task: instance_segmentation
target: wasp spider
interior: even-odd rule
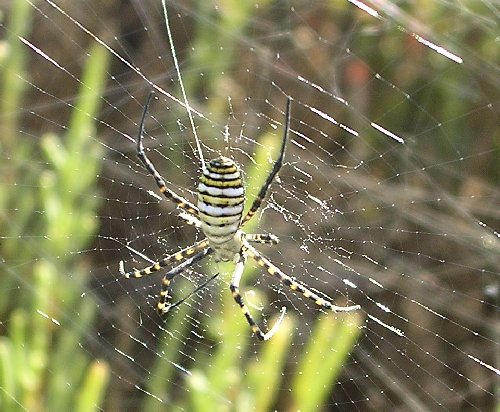
[[[120,272],[128,278],[137,278],[154,273],[173,263],[177,264],[164,275],[157,310],[162,315],[167,313],[171,307],[169,289],[172,279],[187,268],[211,254],[215,257],[216,261],[235,261],[235,269],[230,285],[232,296],[241,309],[254,334],[261,340],[267,340],[275,333],[285,314],[285,308],[282,309],[280,318],[269,332],[264,333],[254,320],[240,293],[239,286],[245,263],[248,257],[253,259],[270,274],[294,291],[297,291],[320,307],[337,312],[348,312],[360,309],[359,305],[349,306],[336,306],[284,273],[253,247],[250,243],[278,244],[278,238],[271,234],[247,234],[241,229],[258,211],[270,185],[283,164],[284,154],[290,126],[290,97],[287,102],[285,118],[285,129],[281,145],[279,156],[265,182],[247,213],[243,216],[245,200],[245,192],[240,168],[236,162],[226,157],[222,156],[210,161],[204,168],[198,187],[198,201],[196,206],[167,187],[164,180],[147,156],[143,146],[144,124],[147,111],[154,93],[152,91],[148,98],[142,116],[137,141],[137,156],[154,178],[161,193],[185,212],[178,216],[199,227],[206,237],[193,245],[166,257],[141,270],[134,269],[126,273],[122,266]]]

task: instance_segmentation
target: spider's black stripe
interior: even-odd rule
[[[235,200],[235,203],[229,204],[227,204],[227,197],[209,195],[204,192],[199,192],[204,195],[204,203],[208,205],[223,208],[237,206],[244,204],[245,200],[243,196],[238,197],[234,197],[231,199]]]

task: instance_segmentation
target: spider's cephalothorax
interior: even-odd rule
[[[134,269],[126,273],[120,261],[120,272],[128,278],[137,278],[154,273],[175,262],[177,263],[164,275],[157,309],[160,314],[166,314],[171,308],[169,291],[171,280],[186,269],[212,253],[218,261],[234,261],[236,265],[230,285],[233,298],[240,308],[255,335],[261,340],[267,340],[275,333],[285,315],[285,308],[282,309],[280,318],[269,332],[264,333],[254,320],[239,291],[240,282],[247,257],[252,258],[270,274],[292,290],[300,293],[320,307],[337,312],[348,312],[360,309],[359,305],[347,306],[336,306],[307,287],[293,279],[272,263],[249,243],[265,243],[274,245],[278,243],[277,237],[271,234],[248,234],[242,231],[242,227],[252,218],[259,209],[274,178],[282,166],[286,144],[290,128],[290,113],[291,99],[287,101],[284,130],[279,156],[247,213],[242,215],[245,201],[244,188],[239,167],[233,160],[222,156],[209,162],[205,167],[198,186],[198,202],[197,206],[168,188],[165,182],[145,153],[143,145],[144,125],[147,111],[154,93],[151,92],[146,103],[141,120],[137,142],[137,156],[155,180],[160,192],[186,213],[178,215],[187,222],[200,228],[206,237],[193,245],[173,254],[167,256],[142,270]]]
[[[234,161],[222,156],[209,162],[203,171],[198,187],[198,207],[199,213],[198,217],[201,223],[201,229],[207,238],[210,246],[214,249],[215,258],[224,261],[232,261],[241,249],[241,232],[239,232],[245,200],[245,193],[240,169]]]

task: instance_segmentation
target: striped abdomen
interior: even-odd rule
[[[208,239],[211,247],[215,250],[216,256],[223,260],[231,260],[240,247],[234,239],[240,225],[244,206],[245,198],[240,169],[234,161],[225,157],[220,157],[209,162],[202,174],[198,188],[198,200],[199,218],[201,222],[201,228]]]

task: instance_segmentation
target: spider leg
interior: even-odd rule
[[[256,323],[250,313],[248,308],[244,302],[239,290],[239,285],[246,261],[246,257],[244,253],[239,253],[238,259],[230,286],[230,288],[233,298],[240,307],[253,332],[257,337],[261,341],[269,340],[277,331],[283,319],[286,312],[286,307],[282,308],[280,317],[273,327],[265,334],[260,327]]]
[[[278,237],[272,234],[245,234],[244,236],[247,241],[255,243],[261,243],[270,244],[274,245],[279,243],[279,241]]]
[[[191,266],[200,261],[214,251],[211,247],[207,247],[200,251],[195,254],[190,258],[181,263],[177,266],[173,268],[165,274],[162,280],[162,287],[160,293],[160,297],[159,301],[157,305],[157,311],[160,315],[164,315],[170,310],[171,306],[170,301],[172,297],[169,293],[169,287],[172,279],[176,276],[181,273],[187,268]]]
[[[208,239],[205,238],[201,241],[178,252],[168,256],[149,266],[141,270],[134,269],[126,273],[121,266],[120,273],[127,278],[139,278],[148,275],[152,274],[159,271],[170,263],[175,261],[180,262],[188,258],[194,254],[208,247]]]
[[[264,256],[244,240],[242,247],[243,252],[255,260],[259,266],[265,267],[269,274],[279,279],[284,284],[289,287],[293,291],[298,291],[305,297],[315,302],[317,305],[335,312],[348,312],[355,311],[360,309],[360,305],[344,306],[337,306],[326,300],[315,293],[305,286],[299,283],[284,273],[277,267],[274,265]]]
[[[198,216],[198,211],[197,207],[186,199],[178,195],[167,187],[163,178],[156,169],[145,153],[142,140],[143,138],[145,127],[144,125],[146,116],[151,100],[154,95],[154,91],[151,91],[146,102],[144,110],[141,118],[138,137],[137,138],[137,156],[152,176],[153,176],[160,191],[166,198],[176,203],[178,208],[182,209],[191,215]]]
[[[276,175],[282,166],[283,162],[287,139],[289,134],[291,113],[291,99],[288,97],[287,102],[285,116],[285,129],[280,150],[280,153],[278,158],[274,164],[272,169],[265,182],[261,188],[251,207],[241,222],[241,227],[252,218],[260,207],[262,202],[266,195],[267,191],[273,180]]]

